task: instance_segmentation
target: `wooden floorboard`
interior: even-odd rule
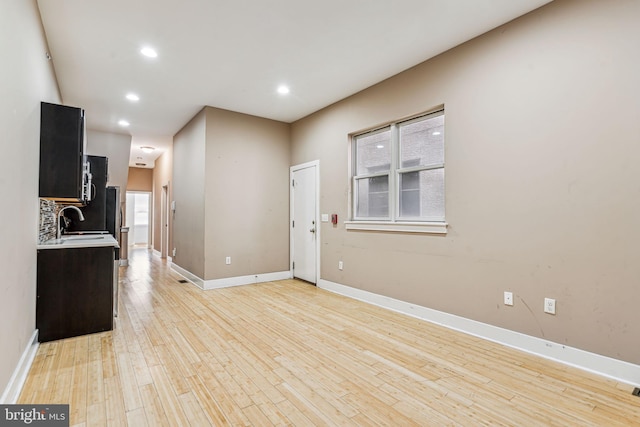
[[[475,425],[536,426],[618,426],[640,425],[640,398],[631,395],[633,387],[455,331],[318,289],[308,283],[290,280],[205,291],[181,280],[168,265],[145,250],[137,249],[130,252],[130,266],[121,268],[119,313],[114,331],[40,344],[18,403],[70,403],[70,426],[410,426]]]

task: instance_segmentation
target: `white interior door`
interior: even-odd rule
[[[317,283],[317,243],[319,228],[317,222],[317,168],[315,164],[292,167],[292,189],[291,196],[292,200],[291,231],[291,248],[293,276],[312,283]]]

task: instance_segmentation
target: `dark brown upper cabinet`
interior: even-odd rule
[[[39,181],[39,197],[45,198],[64,203],[84,203],[85,199],[87,174],[85,170],[85,125],[84,110],[80,108],[41,102],[40,156]]]

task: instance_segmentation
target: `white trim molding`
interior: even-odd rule
[[[292,278],[291,271],[282,271],[280,272],[276,272],[242,276],[209,280],[205,281],[204,286],[204,290],[216,289],[229,287],[246,285],[290,279]]]
[[[238,286],[261,283],[288,279],[292,278],[291,271],[286,271],[257,274],[217,279],[204,280],[173,263],[170,268],[193,284],[201,289],[207,290]]]
[[[542,339],[506,329],[398,300],[359,289],[320,279],[318,287],[335,293],[430,322],[461,332],[491,341],[532,354],[609,378],[621,382],[636,386],[640,384],[640,366],[630,363]]]
[[[193,284],[201,289],[205,289],[204,284],[204,280],[193,274],[187,270],[181,267],[174,263],[172,263],[170,267],[173,271],[177,273],[186,279]]]
[[[444,234],[447,234],[447,230],[448,224],[445,222],[401,222],[379,221],[345,221],[345,230],[368,231],[397,232],[406,233]]]
[[[38,341],[38,330],[35,330],[32,335],[30,340],[21,357],[0,399],[0,404],[14,404],[16,403],[21,392],[32,364],[36,355],[39,344]]]
[[[166,259],[168,264],[172,262],[172,258],[169,256],[165,257],[167,258],[162,258],[162,256],[161,252],[154,249],[152,251],[152,255],[160,259],[161,260]]]

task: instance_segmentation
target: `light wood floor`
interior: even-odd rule
[[[177,282],[181,278],[145,250],[133,250],[129,267],[121,269],[120,313],[115,331],[41,344],[22,393],[20,403],[70,403],[71,425],[94,426],[208,426],[239,425],[442,426],[446,425],[589,426],[640,425],[640,398],[631,395],[632,387],[376,307],[319,290],[313,286],[293,280],[208,291]]]

